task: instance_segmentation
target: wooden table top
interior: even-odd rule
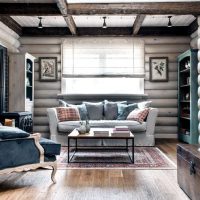
[[[127,139],[125,138],[129,139],[134,138],[134,136],[132,132],[130,131],[129,135],[123,133],[119,133],[116,135],[112,135],[113,129],[114,128],[91,128],[90,132],[88,133],[83,134],[79,134],[79,132],[75,128],[68,136],[68,137],[73,138],[86,138],[90,139],[94,138],[98,139],[96,138],[118,138],[118,139],[122,138]],[[96,136],[95,134],[96,132]]]

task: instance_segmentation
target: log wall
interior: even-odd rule
[[[190,37],[143,37],[145,44],[145,71],[146,75],[145,80],[145,94],[148,94],[150,99],[153,101],[152,106],[159,108],[159,112],[158,119],[156,125],[156,131],[155,133],[157,138],[177,138],[177,62],[176,60],[178,55],[188,49],[190,44]],[[39,82],[39,72],[38,59],[36,59],[35,68],[35,93],[34,116],[34,131],[41,132],[45,138],[49,136],[48,119],[47,121],[46,109],[49,107],[53,107],[58,105],[57,99],[57,95],[61,90],[61,83],[60,79],[61,69],[61,38],[21,38],[22,45],[21,50],[28,52],[36,57],[56,56],[58,59],[58,77],[59,77],[57,82]],[[161,82],[157,83],[149,81],[149,57],[168,57],[169,61],[169,82]]]

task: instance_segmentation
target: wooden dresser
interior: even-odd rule
[[[200,148],[200,145],[181,144],[177,144],[177,173],[178,183],[179,185],[188,196],[193,200],[200,200],[200,151],[198,151],[198,148]]]

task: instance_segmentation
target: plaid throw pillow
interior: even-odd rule
[[[59,121],[79,121],[80,119],[80,115],[78,109],[74,107],[60,107],[56,108],[57,110],[57,114]]]
[[[142,123],[147,116],[149,112],[149,108],[145,108],[143,109],[136,109],[134,110],[130,113],[129,114],[127,117],[127,120],[134,120],[139,122]]]

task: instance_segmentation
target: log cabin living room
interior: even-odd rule
[[[0,0],[0,199],[33,199],[105,200],[109,199],[144,200],[175,200],[200,199],[200,127],[200,0],[194,0],[77,0]]]

